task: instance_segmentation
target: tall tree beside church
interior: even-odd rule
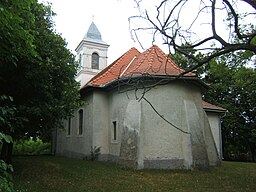
[[[225,107],[228,111],[223,118],[223,124],[222,129],[224,153],[224,158],[230,159],[234,158],[237,160],[242,160],[242,155],[249,154],[252,161],[255,161],[256,137],[256,98],[256,73],[255,68],[245,67],[251,59],[245,56],[244,52],[234,54],[231,54],[223,56],[213,63],[211,63],[205,79],[207,83],[209,83],[211,88],[205,95],[205,99],[218,105]]]
[[[229,111],[222,117],[222,132],[223,140],[224,158],[236,160],[250,160],[255,161],[256,149],[256,97],[256,74],[255,67],[249,67],[256,62],[251,53],[252,52],[243,51],[239,52],[224,55],[212,61],[206,66],[197,69],[197,71],[203,80],[210,85],[210,89],[204,95],[204,99],[212,103],[224,107]],[[181,65],[185,69],[189,68],[193,65],[193,61],[177,53],[171,55],[171,58],[177,63]],[[190,54],[194,54],[194,57],[202,57],[202,54],[194,52],[196,51],[192,49]]]
[[[2,1],[0,4],[0,51],[1,55],[0,60],[0,95],[10,98],[13,101],[2,101],[1,105],[9,106],[15,109],[12,116],[8,116],[7,120],[8,124],[1,123],[1,131],[12,136],[15,140],[21,137],[39,137],[50,140],[50,135],[52,130],[61,126],[61,120],[69,116],[72,112],[80,103],[79,98],[78,85],[74,79],[76,72],[76,65],[74,57],[66,47],[66,43],[60,35],[55,31],[52,19],[53,13],[50,6],[41,4],[34,0],[26,0],[22,1],[14,0],[12,1]],[[9,150],[5,142],[2,149],[1,157],[5,158]]]

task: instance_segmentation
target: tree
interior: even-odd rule
[[[153,35],[152,42],[156,41],[160,35],[164,44],[169,45],[169,51],[177,52],[184,56],[193,60],[196,65],[192,66],[187,72],[192,71],[197,68],[224,54],[241,50],[248,51],[252,54],[256,54],[256,28],[246,24],[254,20],[256,0],[235,1],[225,0],[220,1],[214,0],[201,0],[197,1],[183,0],[175,1],[165,0],[161,0],[157,6],[153,10],[149,8],[143,8],[143,0],[135,1],[139,10],[139,15],[130,17],[131,29],[133,37],[140,42],[140,37],[139,32],[149,30]],[[243,13],[239,6],[243,1],[242,7],[246,4],[252,6],[251,13]],[[205,57],[197,58],[192,54],[188,54],[190,49],[204,53]],[[142,21],[138,28],[133,24],[137,21]],[[187,12],[191,13],[188,16]]]
[[[256,137],[255,138],[256,126],[255,122],[256,104],[256,70],[251,66],[252,62],[252,56],[246,52],[241,51],[239,52],[226,54],[217,58],[212,60],[209,65],[203,66],[197,69],[201,77],[210,87],[209,91],[204,94],[204,99],[212,103],[226,108],[228,111],[222,118],[222,132],[223,139],[224,159],[242,160],[250,160],[255,161]],[[181,63],[184,69],[188,69],[191,65],[190,60],[176,52],[170,57],[178,63]],[[202,57],[201,53],[195,54],[195,50],[191,49],[189,54],[194,54],[194,57]]]
[[[236,161],[241,159],[240,155],[249,153],[252,161],[255,161],[256,137],[255,138],[256,126],[255,118],[256,112],[256,73],[255,69],[243,66],[249,61],[242,52],[239,54],[231,54],[223,56],[214,62],[210,64],[209,69],[206,73],[205,81],[210,84],[211,88],[207,94],[205,94],[205,99],[215,104],[225,107],[228,111],[222,120],[222,129],[224,152],[224,158],[228,159],[232,159],[235,154]]]
[[[12,102],[7,105],[15,107],[15,112],[10,118],[10,126],[2,125],[0,130],[16,139],[23,137],[39,137],[45,140],[49,140],[53,129],[60,128],[62,120],[71,115],[73,110],[80,105],[80,99],[78,83],[74,79],[76,72],[76,63],[72,54],[66,47],[66,43],[58,33],[54,29],[54,24],[52,20],[53,13],[50,6],[41,4],[34,0],[27,0],[20,2],[21,1],[4,1],[0,3],[0,23],[5,25],[0,27],[1,41],[0,48],[1,52],[0,63],[0,95],[4,95],[12,98]],[[7,149],[3,146],[2,152]],[[4,146],[9,144],[4,142]]]

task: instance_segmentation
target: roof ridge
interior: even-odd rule
[[[171,65],[176,69],[178,70],[185,71],[184,69],[180,67],[166,54],[156,45],[153,45],[153,47],[155,47],[164,57],[165,58],[167,59],[166,63],[167,63],[169,59]]]
[[[136,54],[126,67],[120,75],[120,78],[126,71],[136,58]]]
[[[145,56],[149,54],[149,49],[146,50],[137,57],[138,58],[142,56],[144,56],[143,59],[142,58],[139,62],[135,63],[135,66],[133,70],[129,71],[128,75],[129,74],[133,74],[133,72],[137,70],[141,65],[147,57]],[[123,75],[125,76],[127,72],[127,69],[126,71]]]

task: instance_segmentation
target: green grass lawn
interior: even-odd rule
[[[184,192],[204,192],[208,191],[213,192],[252,192],[256,191],[256,163],[223,162],[221,167],[212,168],[208,171],[165,170],[135,170],[126,168],[112,163],[100,162],[94,162],[60,157],[46,156],[32,156],[30,157],[15,157],[13,163],[15,171],[14,176],[14,184],[17,192],[87,192],[85,191],[94,192],[116,192],[123,191],[127,192],[134,191],[138,192],[142,191],[149,192],[167,192],[171,191]]]

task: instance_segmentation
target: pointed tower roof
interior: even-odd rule
[[[84,37],[84,39],[91,39],[98,40],[102,40],[100,31],[99,31],[97,27],[94,23],[95,22],[92,22],[87,32]]]
[[[103,40],[102,42],[102,37],[100,32],[94,22],[92,21],[91,25],[90,25],[88,30],[86,34],[84,36],[83,40],[91,42],[103,44],[107,45],[107,42],[106,44]]]
[[[105,48],[107,48],[110,46],[107,43],[102,40],[102,37],[100,32],[94,22],[92,21],[91,25],[90,25],[88,30],[79,44],[76,48],[75,51],[79,52],[78,51],[81,47],[89,45],[97,46]]]

